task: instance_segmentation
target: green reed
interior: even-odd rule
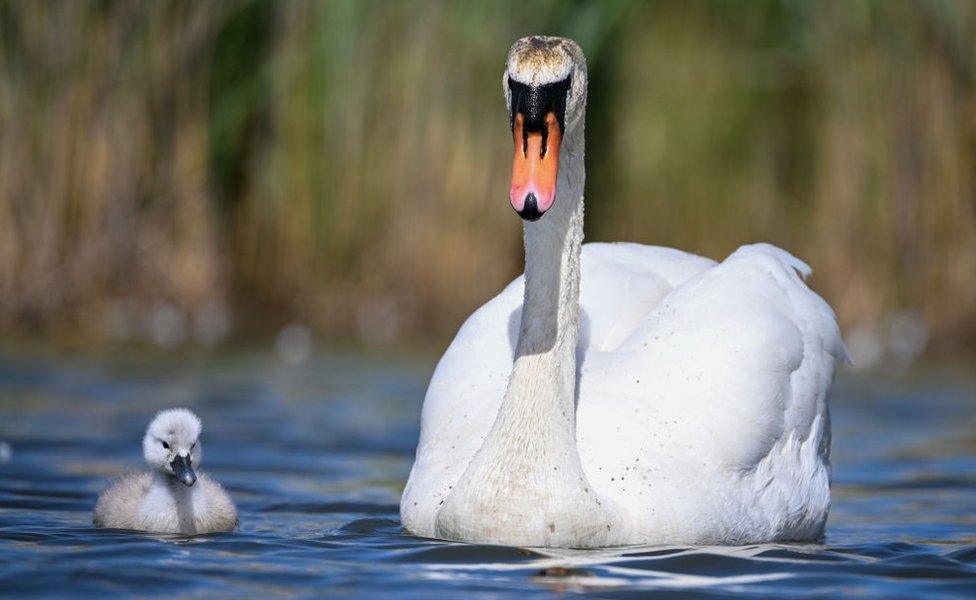
[[[105,337],[118,306],[140,316],[163,304],[193,316],[214,305],[233,309],[239,329],[265,331],[292,319],[305,322],[330,339],[441,344],[473,309],[520,271],[520,223],[506,206],[510,150],[500,77],[507,47],[516,38],[533,32],[578,38],[589,58],[587,238],[673,245],[720,259],[740,244],[763,240],[783,245],[814,266],[813,285],[835,306],[845,327],[881,328],[899,310],[920,314],[940,344],[972,343],[976,329],[976,37],[976,6],[965,1],[541,2],[222,1],[0,2],[0,332]]]

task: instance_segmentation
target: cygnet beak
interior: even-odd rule
[[[173,471],[178,480],[188,487],[193,485],[196,481],[196,475],[192,468],[190,457],[177,455],[171,463]]]

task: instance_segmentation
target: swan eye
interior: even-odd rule
[[[170,448],[169,444],[165,441],[163,441],[161,440],[162,445],[164,448],[165,449],[170,449]]]
[[[195,441],[191,446],[191,452],[194,448],[195,450],[196,443]]]

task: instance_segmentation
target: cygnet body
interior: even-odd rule
[[[143,454],[151,470],[124,475],[110,485],[99,497],[94,514],[94,525],[101,527],[190,535],[230,531],[238,525],[238,515],[235,505],[220,484],[205,474],[193,471],[201,462],[202,450],[199,438],[202,428],[199,418],[187,409],[177,408],[159,412],[149,426],[143,439]]]

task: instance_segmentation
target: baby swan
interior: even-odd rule
[[[199,439],[201,428],[200,418],[187,409],[178,408],[161,411],[151,422],[143,439],[144,458],[152,470],[124,475],[108,487],[99,497],[94,511],[94,525],[103,527],[189,535],[231,531],[238,525],[238,515],[235,506],[220,484],[203,473],[196,473],[193,468],[200,463],[202,451]]]

